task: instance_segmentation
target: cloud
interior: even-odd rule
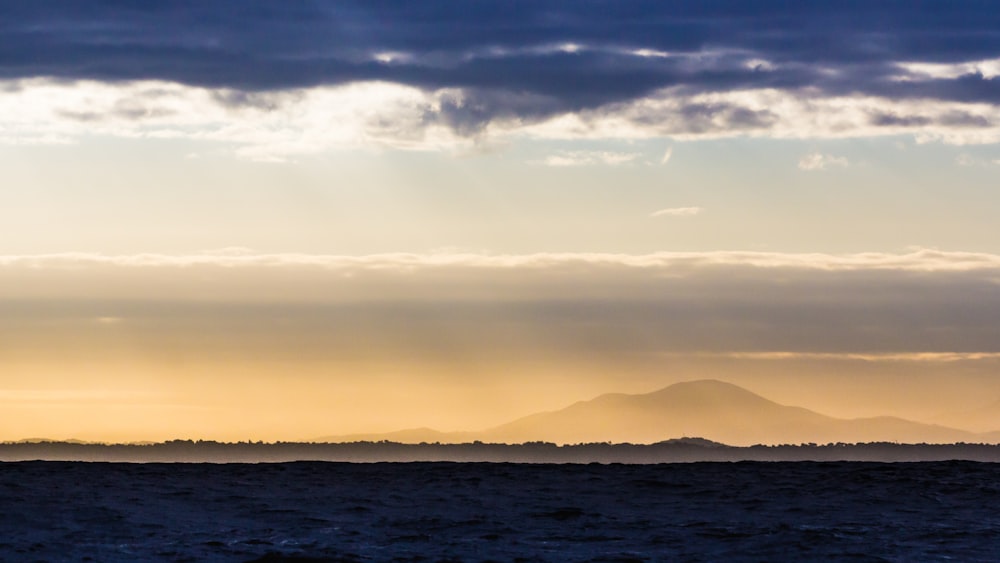
[[[135,5],[124,11],[114,2],[94,2],[85,9],[69,1],[40,5],[3,6],[0,13],[5,24],[5,39],[13,46],[2,68],[7,77],[51,76],[69,79],[128,80],[153,78],[193,85],[259,91],[373,80],[401,82],[422,88],[496,86],[499,69],[510,90],[556,94],[572,106],[594,98],[607,102],[676,83],[708,90],[742,84],[788,83],[790,87],[842,87],[842,82],[872,89],[888,77],[903,76],[911,81],[956,79],[979,71],[987,79],[993,76],[998,42],[991,37],[997,19],[988,6],[977,3],[954,3],[915,13],[905,5],[877,6],[853,5],[849,11],[833,6],[805,6],[790,10],[778,0],[759,3],[752,12],[737,2],[677,6],[648,1],[618,6],[604,2],[511,4],[500,1],[479,2],[473,9],[456,10],[446,2],[373,5],[362,3],[276,5],[260,0],[245,0],[237,13],[229,3],[180,3],[168,7]],[[962,41],[969,36],[984,38],[976,42]]]
[[[955,164],[964,167],[983,166],[1000,165],[1000,159],[993,158],[977,157],[967,153],[960,153],[955,158]]]
[[[846,158],[815,152],[802,156],[798,163],[798,168],[807,171],[816,171],[825,170],[831,167],[846,167],[849,163]]]
[[[692,216],[701,213],[702,209],[701,207],[679,207],[677,208],[667,208],[652,212],[649,217],[676,216]]]
[[[548,166],[560,167],[592,165],[597,164],[615,166],[632,162],[642,154],[638,153],[629,153],[606,151],[563,151],[558,154],[547,157],[541,163]]]
[[[471,357],[527,357],[551,352],[565,357],[642,358],[652,361],[667,353],[691,353],[816,354],[851,354],[903,361],[952,361],[993,357],[1000,352],[1000,255],[916,250],[900,254],[870,253],[837,255],[735,252],[619,254],[439,255],[390,254],[363,256],[223,254],[110,256],[81,254],[0,257],[4,314],[0,319],[0,332],[28,346],[53,346],[64,338],[83,354],[92,353],[80,333],[108,347],[115,325],[97,319],[126,319],[137,342],[165,354],[246,354],[247,349],[260,356],[342,358],[346,355],[455,358],[456,350]],[[11,341],[8,350],[28,349]]]
[[[230,253],[179,255],[143,254],[132,255],[62,254],[27,256],[0,256],[0,275],[6,281],[0,291],[1,300],[36,300],[57,302],[64,299],[197,301],[202,302],[332,302],[341,303],[394,300],[505,300],[562,298],[613,299],[660,295],[665,284],[675,283],[700,293],[707,282],[778,288],[771,280],[789,279],[810,280],[865,279],[892,278],[898,281],[928,276],[927,283],[953,283],[954,291],[961,291],[968,279],[995,290],[1000,274],[1000,255],[919,250],[903,254],[868,253],[839,255],[750,252],[666,252],[637,255],[591,253],[503,255],[468,253],[415,254],[382,254],[358,256]],[[133,316],[111,310],[96,310],[88,318]],[[865,289],[855,299],[879,295]]]
[[[764,360],[841,360],[871,362],[904,362],[945,363],[984,360],[1000,360],[1000,352],[921,352],[899,353],[871,353],[867,354],[851,353],[830,353],[775,351],[765,352],[744,352],[713,354],[709,356],[739,359]]]
[[[895,65],[903,72],[895,78],[902,81],[942,79],[956,79],[964,76],[979,75],[988,80],[1000,76],[1000,57],[996,59],[950,63],[916,62],[900,62]]]
[[[562,114],[530,113],[547,103],[522,94],[509,96],[453,89],[424,90],[396,83],[370,82],[255,93],[194,87],[158,81],[108,83],[93,81],[64,82],[31,78],[0,89],[0,144],[67,144],[95,135],[131,138],[169,138],[221,143],[238,157],[267,162],[280,162],[332,150],[386,149],[462,152],[478,146],[527,138],[558,140],[637,140],[669,137],[678,141],[740,137],[762,137],[798,139],[912,135],[919,142],[941,141],[955,144],[1000,143],[1000,128],[978,126],[974,123],[1000,123],[1000,107],[979,104],[858,97],[825,97],[772,89],[693,94],[675,88],[652,92],[640,99]],[[635,161],[639,153],[604,151],[568,151],[552,155],[541,163],[557,166],[597,164],[615,165]],[[498,113],[497,106],[514,104],[510,114]]]
[[[662,157],[660,161],[660,164],[666,164],[669,162],[672,157],[673,153],[673,148],[669,147],[665,152]]]
[[[0,141],[16,144],[39,144],[51,140],[62,143],[94,134],[131,138],[183,138],[201,141],[214,141],[231,146],[238,157],[268,162],[282,162],[294,156],[346,148],[386,148],[432,150],[454,150],[472,144],[440,120],[427,117],[440,114],[441,106],[455,94],[447,90],[429,94],[405,85],[377,83],[358,83],[335,87],[319,87],[306,90],[271,92],[246,95],[237,91],[207,89],[162,82],[103,83],[94,81],[63,83],[46,80],[27,80],[11,91],[0,91]],[[128,112],[119,111],[123,105],[133,108]]]
[[[968,154],[963,153],[956,156],[955,163],[960,166],[967,167],[976,165],[979,161],[974,157]]]
[[[409,108],[397,108],[415,122],[384,119],[376,136],[399,144],[416,130],[433,137],[421,126],[425,117],[462,137],[475,136],[491,126],[547,122],[568,115],[615,114],[617,109],[665,97],[678,101],[668,115],[638,115],[635,124],[660,122],[659,130],[674,130],[693,135],[731,130],[739,134],[775,133],[787,124],[790,111],[813,114],[813,120],[837,121],[839,114],[808,110],[811,101],[869,101],[868,115],[848,117],[848,122],[892,129],[947,125],[937,105],[969,106],[974,110],[964,127],[991,129],[1000,88],[1000,41],[994,33],[1000,21],[987,3],[954,2],[919,10],[900,4],[808,5],[791,9],[778,0],[756,3],[754,11],[733,0],[703,4],[580,2],[576,3],[484,1],[461,11],[444,2],[370,4],[361,2],[277,4],[260,0],[243,0],[236,10],[231,2],[120,5],[102,1],[82,5],[67,1],[0,5],[3,92],[9,95],[23,82],[47,77],[59,84],[90,83],[108,84],[158,83],[227,94],[233,106],[263,112],[276,100],[278,112],[296,104],[280,94],[333,90],[358,84],[388,84],[413,93]],[[61,119],[157,122],[185,120],[182,108],[136,98],[111,107],[67,107]],[[794,108],[704,98],[736,92],[780,92]],[[927,114],[894,107],[898,101],[929,109]],[[324,100],[329,112],[336,113],[334,100]],[[369,114],[360,121],[380,121]]]
[[[144,269],[214,267],[225,269],[252,268],[277,269],[303,267],[329,271],[362,270],[411,272],[415,269],[430,269],[442,267],[500,269],[543,268],[564,266],[603,265],[630,268],[683,268],[721,266],[748,266],[758,268],[794,268],[831,271],[893,270],[917,272],[964,271],[1000,269],[1000,254],[950,251],[917,248],[905,253],[870,252],[841,254],[733,251],[685,252],[659,252],[647,254],[580,253],[495,254],[472,253],[440,253],[432,254],[392,253],[363,255],[287,254],[260,254],[243,247],[227,247],[196,254],[157,254],[153,253],[118,255],[87,253],[67,253],[24,255],[0,255],[0,268],[28,271],[69,271],[108,267],[128,269]]]

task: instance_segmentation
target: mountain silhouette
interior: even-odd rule
[[[421,438],[417,441],[464,442],[474,440],[511,443],[543,441],[567,444],[591,442],[610,442],[653,443],[683,436],[696,436],[731,445],[857,442],[946,443],[983,441],[983,437],[970,432],[932,424],[925,424],[889,416],[851,419],[838,419],[800,407],[781,405],[736,385],[715,380],[681,382],[647,394],[607,394],[554,411],[533,414],[493,428],[478,432],[446,433],[423,429],[390,434],[368,435],[367,439],[405,441],[403,437]],[[322,441],[348,441],[343,437],[325,437]]]
[[[976,432],[987,432],[989,436],[995,436],[1000,438],[999,426],[1000,428],[1000,399],[986,405],[963,412],[953,412],[935,417],[931,422],[964,429]]]

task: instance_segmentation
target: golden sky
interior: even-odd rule
[[[224,3],[65,4],[0,4],[0,375],[0,441],[34,437],[130,440],[181,438],[292,439],[423,426],[452,430],[483,428],[608,392],[645,393],[679,381],[711,377],[731,381],[773,399],[838,416],[894,415],[975,426],[990,418],[977,409],[1000,400],[996,357],[1000,350],[1000,198],[1000,51],[993,5],[969,2],[908,6],[754,3],[753,9],[709,3],[470,3],[456,9],[435,3],[280,3],[243,0],[237,12]]]
[[[493,255],[462,254],[341,256],[323,255],[263,255],[232,251],[218,255],[109,255],[83,254],[6,256],[0,260],[4,312],[0,325],[3,366],[0,400],[9,416],[2,439],[37,437],[125,440],[190,438],[287,440],[423,426],[447,430],[477,430],[607,392],[646,392],[680,381],[710,377],[729,380],[774,400],[845,418],[889,414],[923,420],[973,409],[1000,398],[1000,384],[993,382],[1000,355],[995,349],[1000,300],[996,290],[1000,256],[918,250],[907,254],[665,253],[645,255],[579,254]]]

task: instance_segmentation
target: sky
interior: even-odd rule
[[[731,381],[773,399],[836,416],[898,415],[925,421],[951,417],[1000,401],[1000,190],[1000,14],[990,2],[691,2],[493,1],[471,2],[55,1],[0,3],[0,441],[36,437],[121,441],[179,438],[287,440],[423,426],[472,431],[609,392],[645,393],[678,381],[711,377]]]

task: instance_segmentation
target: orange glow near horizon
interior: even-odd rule
[[[1000,385],[992,382],[998,362],[974,361],[961,365],[965,377],[950,375],[938,365],[890,362],[874,365],[850,360],[803,363],[784,360],[734,361],[694,357],[667,363],[620,365],[629,378],[606,366],[589,366],[570,361],[560,365],[525,364],[508,368],[470,364],[389,366],[370,363],[299,365],[244,365],[128,366],[115,369],[109,364],[80,370],[75,378],[55,377],[65,374],[66,366],[23,366],[12,371],[23,386],[0,390],[0,404],[7,416],[0,441],[37,438],[119,442],[179,439],[294,441],[426,427],[444,431],[479,431],[537,412],[556,410],[607,392],[644,393],[678,382],[709,377],[729,381],[782,404],[802,406],[824,414],[844,418],[888,414],[926,421],[951,413],[950,425],[974,431],[997,430],[959,416],[1000,397]],[[28,382],[51,381],[44,389]]]
[[[624,256],[620,255],[293,257],[240,256],[227,265],[191,266],[192,257],[139,256],[109,266],[116,258],[1,260],[0,405],[9,415],[0,430],[0,440],[41,438],[128,441],[182,438],[228,440],[300,440],[428,427],[443,431],[478,431],[608,393],[647,393],[681,381],[719,378],[781,404],[799,406],[838,418],[889,416],[993,432],[986,407],[1000,400],[1000,364],[995,321],[1000,310],[993,257],[935,253],[847,257],[709,253],[705,255]],[[665,428],[663,440],[689,429]]]

